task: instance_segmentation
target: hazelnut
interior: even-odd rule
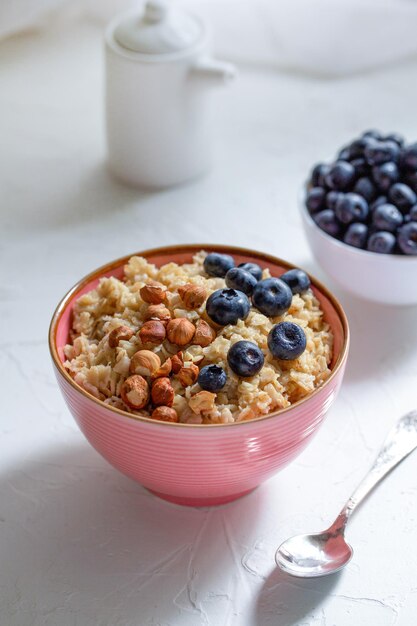
[[[108,340],[109,346],[112,348],[118,347],[119,341],[123,340],[127,341],[133,336],[134,332],[131,328],[122,325],[114,329],[109,333]]]
[[[153,372],[152,377],[152,379],[154,379],[162,377],[166,377],[171,373],[172,365],[171,358],[168,358],[157,370]]]
[[[210,411],[214,408],[215,398],[216,400],[216,394],[208,391],[203,390],[192,396],[189,401],[189,406],[194,413],[199,414]]]
[[[186,387],[194,384],[197,380],[199,374],[199,370],[198,366],[193,363],[189,362],[182,367],[178,374],[178,379],[183,387]]]
[[[169,310],[164,305],[160,304],[153,304],[149,305],[145,314],[145,320],[159,320],[165,322],[169,321],[171,318],[171,314]]]
[[[149,400],[149,387],[147,382],[141,375],[132,375],[126,379],[122,385],[120,393],[123,400],[128,406],[134,409],[140,409],[146,406]]]
[[[207,292],[205,288],[199,285],[189,284],[179,287],[178,292],[186,308],[191,310],[199,308],[205,301],[207,296]]]
[[[138,374],[142,376],[150,376],[161,367],[161,362],[159,356],[153,352],[149,350],[140,350],[132,356],[130,363],[130,372],[133,374]]]
[[[157,320],[149,320],[143,324],[139,332],[139,336],[142,342],[142,343],[161,344],[165,338],[166,334],[165,326],[161,321]]]
[[[153,403],[158,406],[163,405],[170,407],[172,406],[174,399],[174,390],[171,384],[170,379],[166,377],[162,377],[155,380],[153,383],[151,391],[151,395]]]
[[[152,413],[151,417],[156,420],[162,421],[173,422],[178,422],[178,416],[176,410],[170,407],[166,406],[157,406]]]
[[[156,281],[151,281],[140,289],[140,294],[143,300],[147,303],[154,304],[158,304],[163,303],[166,299],[166,287],[160,283]]]
[[[183,359],[183,353],[184,352],[180,351],[178,353],[171,357],[172,372],[175,374],[179,372],[182,367],[184,362]]]
[[[193,339],[193,343],[200,346],[205,347],[209,345],[213,342],[216,337],[216,333],[214,329],[204,320],[201,319],[197,322],[195,334]]]
[[[168,340],[172,343],[182,347],[188,344],[192,341],[195,331],[195,327],[188,319],[184,318],[176,318],[168,322],[167,329],[167,334]]]

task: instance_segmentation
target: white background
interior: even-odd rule
[[[353,560],[341,575],[325,580],[303,582],[283,576],[274,567],[274,552],[279,543],[293,533],[319,530],[330,522],[367,468],[394,419],[417,405],[416,309],[385,308],[350,298],[325,279],[344,303],[352,328],[352,347],[345,382],[339,398],[313,443],[294,463],[247,498],[223,507],[202,510],[183,508],[157,500],[137,484],[117,473],[88,445],[76,427],[58,391],[51,368],[46,341],[49,319],[58,300],[79,277],[110,259],[152,246],[199,241],[238,244],[264,250],[293,262],[324,278],[310,255],[301,228],[295,197],[310,165],[332,153],[345,141],[368,126],[400,131],[416,140],[417,62],[408,62],[369,74],[331,81],[243,68],[235,85],[216,94],[217,159],[212,173],[198,183],[157,194],[142,194],[112,181],[104,165],[101,33],[92,25],[63,26],[49,35],[23,35],[0,44],[0,157],[1,201],[0,282],[2,402],[0,412],[0,621],[3,626],[369,626],[412,626],[417,610],[417,527],[416,523],[417,453],[400,466],[353,519],[347,535],[356,552]],[[381,275],[381,289],[390,289]]]

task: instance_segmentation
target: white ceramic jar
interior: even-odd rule
[[[117,177],[133,185],[148,188],[162,188],[181,183],[199,176],[209,169],[211,162],[210,93],[214,86],[223,84],[234,77],[235,71],[232,65],[212,59],[209,54],[209,40],[206,27],[200,19],[169,7],[167,2],[149,0],[141,14],[129,12],[115,19],[106,30],[106,120],[109,166]]]

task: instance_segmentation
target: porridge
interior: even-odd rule
[[[290,270],[278,278],[271,277],[268,270],[248,262],[237,267],[229,255],[200,251],[189,264],[169,263],[159,268],[134,255],[125,266],[123,279],[101,278],[96,288],[78,298],[74,305],[70,342],[64,349],[66,359],[64,366],[77,384],[90,394],[107,404],[136,415],[165,421],[198,424],[229,423],[252,419],[289,406],[308,395],[327,379],[332,355],[332,332],[310,287],[309,277],[301,270]]]

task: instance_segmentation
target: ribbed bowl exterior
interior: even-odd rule
[[[66,402],[79,427],[93,447],[116,468],[162,497],[176,503],[199,506],[224,503],[247,493],[292,461],[305,447],[319,427],[336,396],[342,381],[347,357],[349,340],[347,322],[340,305],[317,282],[313,287],[332,326],[335,339],[333,371],[329,379],[309,397],[286,410],[260,419],[229,425],[189,425],[158,422],[142,418],[136,419],[131,415],[114,409],[92,397],[74,383],[62,365],[63,357],[62,346],[66,343],[70,326],[72,304],[78,296],[96,284],[99,275],[121,275],[124,258],[83,279],[65,297],[58,307],[51,324],[50,345],[57,379]],[[266,263],[277,272],[288,264],[257,252],[228,250],[238,261],[247,260]],[[170,255],[170,249],[161,249],[158,257],[178,259],[179,254],[185,260],[200,247],[187,246],[185,250]],[[150,251],[143,254],[152,260],[156,255]],[[209,249],[224,250],[217,246],[204,246]]]
[[[117,469],[162,496],[179,503],[199,505],[216,504],[233,499],[253,489],[286,465],[303,450],[322,422],[338,391],[343,375],[343,367],[335,378],[316,394],[289,411],[258,421],[227,427],[173,428],[168,424],[137,421],[112,412],[104,405],[100,405],[82,395],[57,372],[58,381],[67,404],[81,430],[93,447]]]

